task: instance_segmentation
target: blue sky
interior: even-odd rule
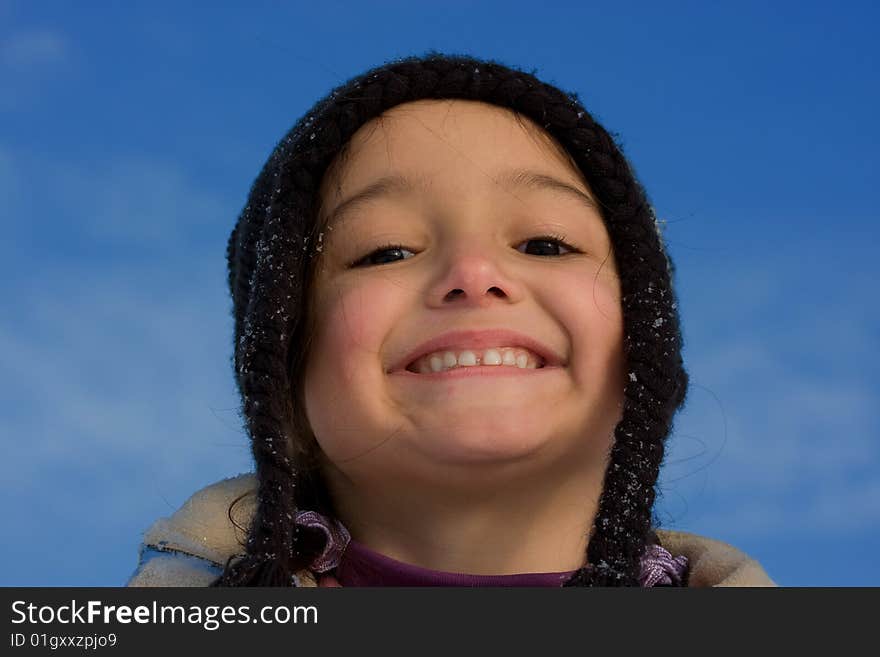
[[[724,540],[755,556],[778,583],[791,586],[880,585],[880,406],[877,236],[878,48],[873,32],[880,13],[871,3],[596,3],[446,2],[426,8],[412,2],[223,4],[0,2],[0,289],[6,302],[0,317],[0,484],[7,528],[0,553],[0,585],[121,585],[135,568],[140,533],[206,483],[251,469],[248,443],[240,428],[230,360],[232,328],[225,282],[225,242],[253,179],[277,140],[317,99],[348,78],[391,58],[437,50],[489,58],[528,70],[578,96],[621,142],[663,221],[675,264],[691,390],[669,443],[658,508],[664,525]]]

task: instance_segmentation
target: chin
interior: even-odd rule
[[[546,422],[517,421],[517,417],[508,417],[501,421],[480,422],[468,421],[459,423],[449,422],[441,431],[423,431],[416,438],[416,449],[435,462],[447,464],[473,464],[510,463],[531,458],[552,441]]]

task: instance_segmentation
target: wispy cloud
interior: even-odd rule
[[[780,490],[802,476],[836,476],[880,457],[880,449],[875,438],[877,429],[877,394],[868,382],[861,382],[857,378],[835,379],[830,386],[827,372],[812,374],[796,371],[782,362],[770,345],[753,342],[716,346],[718,351],[694,367],[693,412],[700,427],[699,432],[712,442],[731,471],[729,481],[721,481],[735,487],[747,483],[765,490]],[[697,387],[707,378],[711,381],[702,391]],[[721,440],[726,429],[728,441],[722,447]]]
[[[0,145],[0,207],[10,216],[27,216],[31,220],[14,225],[19,238],[43,252],[61,239],[65,254],[78,247],[84,255],[75,261],[75,266],[88,269],[90,265],[86,253],[98,255],[95,267],[106,267],[107,262],[100,259],[104,255],[110,260],[124,255],[134,259],[148,254],[186,257],[177,264],[223,267],[225,242],[238,214],[240,200],[200,186],[178,164],[134,156],[121,157],[102,162],[66,160],[53,155],[16,152]]]
[[[10,269],[23,273],[11,292],[16,312],[0,315],[0,433],[5,437],[0,492],[25,497],[48,513],[65,514],[85,502],[100,509],[107,532],[135,523],[138,532],[208,481],[250,468],[247,440],[240,429],[229,358],[230,323],[223,257],[225,241],[239,203],[197,183],[180,165],[133,156],[95,165],[17,153],[0,145],[0,211],[25,218],[12,227],[14,251],[8,243]],[[726,539],[735,536],[773,537],[783,532],[857,531],[880,523],[880,456],[876,387],[870,375],[877,369],[877,337],[865,290],[852,283],[823,298],[822,312],[807,312],[794,295],[797,267],[775,264],[765,270],[740,264],[714,280],[710,291],[685,297],[686,358],[693,384],[686,410],[678,419],[661,482],[664,506],[674,525]],[[131,554],[123,567],[132,566],[138,535],[130,533]]]
[[[670,505],[672,524],[717,538],[736,542],[733,537],[751,540],[802,537],[826,537],[835,532],[854,537],[877,532],[880,527],[880,482],[875,477],[853,481],[817,482],[802,481],[800,485],[786,492],[769,495],[754,494],[742,488],[734,498],[712,498],[708,509],[699,508],[699,518],[689,518],[689,508],[681,499],[673,498]],[[689,495],[697,497],[696,488]]]
[[[3,396],[0,433],[15,438],[4,445],[3,487],[27,486],[29,482],[45,480],[44,473],[62,465],[69,476],[106,473],[119,468],[137,470],[129,482],[139,480],[142,485],[169,486],[181,478],[204,483],[197,469],[216,472],[221,464],[237,462],[246,468],[247,442],[238,422],[237,404],[228,357],[228,319],[221,281],[214,285],[202,279],[190,284],[184,282],[160,295],[149,286],[162,277],[147,271],[111,281],[83,273],[70,281],[56,281],[52,289],[32,290],[17,310],[17,322],[0,321],[0,390]],[[129,508],[138,508],[147,489],[126,490]]]
[[[805,507],[802,522],[819,530],[834,531],[859,531],[880,529],[880,480],[875,476],[867,480],[859,481],[839,480],[825,490],[820,491],[814,496],[808,497],[809,504]]]
[[[80,214],[83,235],[103,243],[122,244],[157,250],[186,248],[200,242],[221,227],[231,230],[236,212],[214,193],[209,193],[195,185],[177,166],[166,162],[160,163],[137,158],[126,158],[95,167],[91,165],[58,167],[54,170],[56,197],[66,204],[75,208],[88,207],[90,212]]]
[[[3,211],[5,216],[9,216],[8,212],[17,202],[16,197],[19,189],[16,172],[11,154],[0,146],[0,211]]]
[[[36,69],[40,70],[63,63],[70,54],[70,47],[66,38],[59,32],[44,28],[35,28],[10,34],[0,42],[0,66],[18,72],[32,72]]]
[[[5,455],[0,464],[0,492],[5,498],[27,500],[15,523],[30,539],[39,542],[50,524],[78,541],[83,557],[95,554],[100,536],[118,535],[113,551],[119,559],[112,584],[121,582],[134,566],[139,533],[159,516],[168,514],[196,489],[216,479],[250,469],[249,447],[238,418],[238,404],[229,360],[231,323],[225,277],[224,242],[235,211],[173,166],[133,159],[107,164],[91,176],[75,162],[21,155],[0,147],[0,170],[20,193],[1,195],[3,215],[27,218],[9,225],[12,245],[3,244],[9,274],[1,283],[15,312],[0,314],[0,430]],[[79,583],[95,583],[85,571]],[[103,565],[104,579],[112,569]]]
[[[862,302],[866,291],[853,280],[826,297],[819,288],[834,281],[812,283],[802,298],[804,269],[778,261],[764,271],[744,276],[735,271],[714,280],[712,293],[705,295],[690,317],[703,323],[691,328],[692,343],[687,354],[692,383],[688,404],[678,420],[662,478],[669,517],[735,534],[772,536],[778,532],[817,533],[840,529],[854,530],[880,527],[880,441],[880,392],[870,373],[877,367],[878,341],[871,314],[876,312]],[[740,278],[750,280],[748,288],[762,291],[758,294],[732,294]]]
[[[58,79],[60,72],[69,73],[74,62],[74,48],[67,38],[60,32],[46,28],[33,28],[10,33],[4,37],[0,37],[0,111],[19,111],[28,107],[45,92],[46,85]]]

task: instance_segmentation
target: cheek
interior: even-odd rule
[[[380,357],[382,347],[400,312],[401,300],[400,287],[377,276],[374,280],[363,281],[357,285],[336,288],[323,296],[323,301],[317,305],[316,316],[317,331],[311,352],[322,359],[345,362],[361,361],[366,357]]]
[[[316,296],[315,313],[316,332],[309,352],[305,375],[305,393],[307,413],[317,435],[321,428],[332,431],[332,425],[354,419],[366,411],[370,390],[374,392],[384,374],[382,363],[383,346],[400,312],[400,289],[377,277],[375,281],[364,281],[360,285],[323,290]]]
[[[605,390],[604,395],[609,404],[622,407],[624,395],[625,379],[625,362],[623,344],[623,319],[619,283],[615,278],[613,282],[602,282],[601,278],[596,282],[594,296],[595,302],[593,306],[596,316],[592,326],[591,334],[595,339],[595,343],[601,346],[594,355],[593,362],[594,366],[604,372]]]
[[[591,323],[592,333],[606,348],[609,358],[617,358],[622,354],[623,332],[623,320],[619,282],[615,277],[609,275],[605,277],[600,273],[599,277],[595,279],[591,286],[591,297],[588,303],[588,308],[593,314]]]
[[[568,291],[559,304],[559,312],[571,334],[572,359],[574,375],[586,389],[599,390],[605,396],[622,398],[624,384],[623,325],[619,280],[614,272],[606,266],[600,268],[597,264],[588,271],[566,281],[559,281],[556,287]],[[597,387],[597,380],[603,384]]]

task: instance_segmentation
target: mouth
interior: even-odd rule
[[[436,335],[415,348],[385,372],[390,373],[409,373],[422,376],[433,376],[462,370],[490,370],[494,372],[510,372],[545,369],[555,369],[566,366],[566,360],[550,346],[530,335],[514,330],[503,328],[483,328],[485,329],[452,330]]]
[[[538,367],[521,368],[514,366],[497,366],[480,365],[456,367],[436,372],[419,373],[406,369],[400,369],[388,374],[393,378],[417,385],[454,384],[479,386],[475,389],[475,394],[480,395],[482,391],[495,390],[494,386],[488,389],[489,383],[508,381],[512,383],[519,381],[526,382],[532,381],[535,377],[542,379],[561,371],[562,367],[549,365]]]
[[[543,357],[524,347],[518,346],[509,347],[493,347],[482,349],[453,349],[441,350],[424,355],[407,364],[405,371],[420,375],[434,375],[463,370],[495,370],[502,371],[533,370],[545,368],[546,363]]]

